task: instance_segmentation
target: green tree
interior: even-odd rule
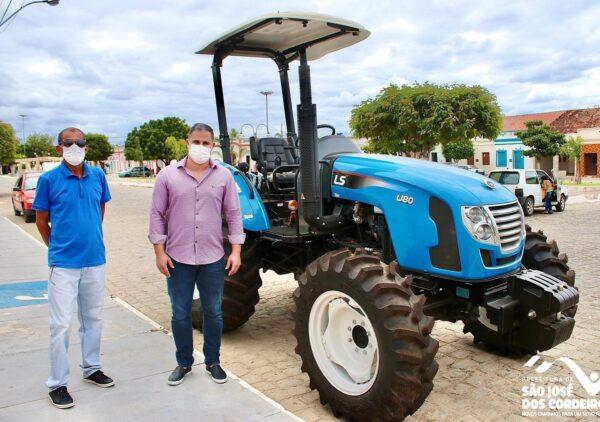
[[[235,128],[231,128],[229,132],[230,141],[231,140],[233,140],[237,138],[238,136],[238,132]]]
[[[0,121],[0,165],[8,165],[13,163],[17,157],[18,142],[15,136],[13,127],[9,124]]]
[[[175,117],[164,117],[166,118],[155,120],[151,120],[143,124],[138,128],[134,128],[128,135],[127,139],[137,139],[144,160],[162,160],[167,163],[174,158],[172,151],[166,144],[165,141],[168,137],[172,136],[178,139],[185,139],[189,130],[189,126],[182,119]]]
[[[186,156],[187,152],[187,145],[185,140],[179,140],[173,136],[169,136],[165,141],[166,146],[170,149],[173,159],[179,160]]]
[[[478,136],[494,140],[501,131],[502,123],[501,111],[495,96],[482,86],[469,86],[461,84],[447,85],[438,85],[430,83],[397,86],[393,84],[383,89],[375,98],[366,100],[352,110],[350,124],[354,136],[369,138],[369,145],[366,151],[386,153],[414,153],[427,156],[435,144],[470,140]]]
[[[576,183],[581,183],[581,175],[579,171],[579,160],[581,156],[582,152],[582,147],[583,139],[580,135],[576,137],[569,137],[565,143],[560,147],[559,155],[568,159],[573,159],[575,168],[575,175]]]
[[[28,158],[38,157],[57,156],[59,155],[56,151],[53,137],[47,134],[32,134],[27,137],[27,139],[23,147],[23,155]]]
[[[142,163],[144,159],[143,154],[142,148],[141,148],[138,136],[139,130],[135,127],[127,136],[124,146],[124,153],[127,160],[140,162],[140,165],[144,165]]]
[[[88,133],[86,137],[88,145],[88,150],[86,154],[86,160],[98,162],[107,160],[110,155],[114,152],[114,148],[110,143],[107,136],[102,134]]]
[[[565,135],[559,132],[553,131],[550,126],[544,123],[540,120],[534,120],[525,122],[526,130],[515,131],[515,135],[522,140],[523,144],[531,149],[522,152],[524,155],[538,158],[545,157],[552,157],[558,155],[562,146],[565,142]]]
[[[464,141],[462,140],[458,141],[448,142],[443,145],[443,154],[445,158],[451,160],[455,160],[466,159],[474,156],[475,152],[472,140],[468,140]]]

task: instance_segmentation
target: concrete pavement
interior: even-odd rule
[[[165,381],[174,366],[174,348],[172,339],[161,327],[147,319],[117,298],[106,298],[104,309],[104,326],[102,348],[102,359],[105,370],[116,382],[115,388],[103,389],[83,382],[78,364],[80,360],[80,342],[76,331],[78,323],[73,324],[70,349],[71,379],[69,388],[77,406],[67,410],[55,409],[49,402],[44,382],[49,372],[48,345],[47,272],[45,247],[7,219],[0,219],[0,316],[0,421],[105,421],[222,420],[250,420],[289,421],[298,419],[274,402],[257,392],[233,375],[225,385],[214,384],[204,371],[201,354],[197,353],[195,369],[181,386],[169,387]]]

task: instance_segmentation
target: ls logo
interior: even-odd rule
[[[600,382],[598,373],[593,372],[588,376],[571,358],[561,357],[552,362],[543,361],[536,369],[536,372],[540,373],[544,373],[555,363],[559,361],[562,362],[568,366],[582,386],[590,396],[595,396],[600,390]],[[532,357],[529,361],[525,363],[524,367],[533,367],[540,358],[541,357],[537,355]]]
[[[333,183],[336,185],[340,186],[344,186],[346,182],[347,176],[345,175],[338,174],[334,174],[334,178]]]

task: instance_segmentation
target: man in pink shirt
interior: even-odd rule
[[[227,379],[225,371],[221,368],[219,358],[223,321],[221,310],[225,270],[232,276],[241,266],[241,247],[245,239],[236,184],[230,171],[212,161],[210,155],[215,142],[212,127],[204,124],[194,124],[187,137],[188,154],[183,160],[165,167],[158,175],[154,187],[150,216],[149,239],[154,246],[157,269],[167,277],[168,291],[172,306],[172,329],[176,347],[177,366],[168,379],[169,385],[179,385],[190,371],[193,363],[193,337],[191,315],[194,286],[198,286],[203,312],[204,353],[206,369],[216,383],[224,383]],[[228,238],[232,248],[231,254],[225,260],[223,242],[222,213],[227,221],[229,234]]]

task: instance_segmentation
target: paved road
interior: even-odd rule
[[[306,420],[334,420],[332,413],[320,404],[317,393],[309,389],[307,375],[300,373],[300,362],[293,350],[295,342],[290,332],[293,324],[291,319],[292,293],[296,285],[292,277],[265,273],[263,277],[264,285],[255,316],[242,328],[225,336],[222,350],[224,365],[253,386]],[[412,416],[411,420],[496,420],[501,421],[521,419],[522,387],[529,384],[525,377],[532,375],[532,370],[523,366],[528,358],[500,357],[472,344],[472,337],[462,333],[462,324],[437,322],[433,334],[441,343],[437,358],[440,365],[433,392],[419,411]],[[146,239],[147,214],[151,192],[149,188],[112,185],[113,200],[109,206],[105,227],[108,256],[108,283],[110,292],[117,295],[163,326],[169,327],[169,303],[163,278],[155,270],[152,250]],[[569,254],[570,264],[576,270],[581,299],[575,330],[571,340],[542,355],[549,360],[563,356],[571,357],[588,373],[600,370],[600,332],[596,329],[600,316],[600,284],[597,278],[600,272],[600,202],[567,205],[567,211],[549,216],[539,213],[527,219],[534,229],[543,228],[550,237],[557,240],[562,250]],[[9,180],[0,178],[0,215],[10,215],[7,196]],[[556,365],[549,373],[564,377],[572,375],[565,366]],[[589,397],[575,380],[573,393],[582,398]],[[31,232],[35,232],[34,226],[25,224],[20,218],[10,217]],[[201,346],[202,336],[196,332],[195,345]]]

